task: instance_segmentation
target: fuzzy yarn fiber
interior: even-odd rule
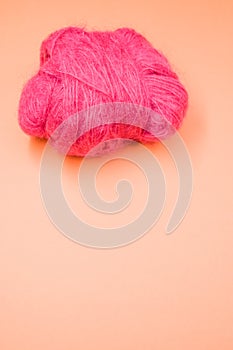
[[[116,139],[117,141],[99,149],[98,154],[109,152],[123,144],[125,139],[131,139],[141,142],[154,141],[158,138],[166,137],[180,127],[187,107],[188,99],[187,92],[172,69],[167,59],[159,52],[141,35],[132,29],[125,28],[104,32],[96,31],[90,32],[78,27],[69,27],[57,31],[49,35],[47,39],[42,42],[40,53],[40,64],[39,71],[25,85],[22,92],[19,105],[19,123],[24,132],[30,135],[48,139],[59,126],[72,115],[77,115],[77,123],[70,123],[69,128],[78,128],[77,138],[69,150],[68,155],[84,156],[95,146],[106,140]],[[129,104],[142,108],[135,118],[134,109],[128,108]],[[94,113],[90,113],[90,108],[94,106],[104,106]],[[62,141],[66,142],[70,135],[68,131]],[[127,108],[121,112],[125,103]],[[121,105],[119,110],[116,103]]]

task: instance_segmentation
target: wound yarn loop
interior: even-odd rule
[[[188,101],[187,93],[165,56],[155,49],[143,36],[132,29],[124,28],[106,32],[94,31],[87,31],[82,28],[74,27],[68,27],[50,34],[48,38],[42,42],[40,53],[40,67],[38,73],[27,82],[22,92],[19,105],[19,123],[23,131],[32,136],[36,136],[40,138],[50,139],[56,130],[61,130],[59,145],[68,142],[70,131],[74,136],[74,128],[77,136],[68,152],[69,155],[84,156],[94,147],[102,143],[104,147],[98,147],[98,155],[110,152],[122,146],[129,140],[139,141],[143,143],[161,138],[165,138],[179,128],[186,112]],[[65,122],[66,131],[60,126]],[[115,140],[111,142],[103,143],[107,140]]]

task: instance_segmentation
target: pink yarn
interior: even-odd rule
[[[115,31],[101,32],[89,32],[81,28],[69,27],[54,32],[42,43],[40,54],[40,67],[38,73],[27,82],[22,93],[19,106],[19,123],[24,132],[30,135],[48,139],[59,126],[72,115],[77,115],[77,124],[70,122],[69,128],[78,128],[78,137],[67,154],[83,156],[93,147],[105,140],[114,139],[132,139],[141,142],[154,141],[158,136],[158,129],[164,137],[180,127],[186,110],[188,99],[187,93],[165,57],[159,52],[141,35],[131,29],[123,28]],[[145,107],[145,111],[139,113],[137,117],[139,122],[135,123],[135,116],[132,110],[126,108],[124,113],[117,111],[116,102],[121,104]],[[107,114],[105,109],[100,112],[88,113],[91,106],[107,106]],[[107,152],[121,144],[119,140],[108,147]],[[104,147],[99,151],[100,155],[106,151]],[[160,115],[159,123],[155,116]],[[65,137],[70,137],[67,131]],[[65,138],[60,142],[66,142]]]

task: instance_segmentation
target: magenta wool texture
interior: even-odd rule
[[[121,140],[130,139],[142,142],[153,141],[160,136],[166,137],[180,127],[187,107],[188,99],[187,92],[172,69],[167,59],[159,52],[141,35],[132,29],[124,28],[113,31],[102,32],[98,31],[91,32],[77,27],[69,27],[53,32],[41,45],[39,72],[27,82],[22,92],[19,105],[19,123],[21,127],[27,134],[41,138],[49,139],[60,125],[73,115],[77,115],[77,123],[70,122],[69,128],[77,128],[77,138],[69,150],[69,155],[83,156],[95,146],[104,141],[114,139]],[[107,151],[117,148],[122,142],[112,144]],[[104,106],[91,113],[89,109],[94,106]],[[140,110],[135,118],[135,106]],[[99,153],[105,153],[107,147],[103,148]],[[140,118],[140,122],[135,123],[136,118]],[[129,105],[134,106],[131,110]],[[121,106],[120,110],[117,106]]]

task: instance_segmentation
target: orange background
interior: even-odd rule
[[[132,350],[173,350],[192,349],[207,350],[233,350],[233,230],[232,199],[233,181],[232,152],[233,104],[232,23],[233,1],[184,0],[170,1],[145,0],[57,1],[10,0],[0,3],[0,47],[1,107],[0,130],[1,153],[0,288],[0,350],[7,350],[123,349]],[[192,201],[185,219],[174,233],[168,237],[165,233],[165,228],[172,210],[178,190],[177,174],[170,157],[161,145],[149,146],[160,161],[167,180],[167,199],[163,213],[158,223],[143,238],[128,246],[112,250],[100,250],[83,247],[64,237],[51,223],[44,210],[40,195],[39,178],[40,160],[45,143],[28,137],[22,133],[17,124],[17,107],[22,85],[37,69],[39,62],[39,49],[41,41],[52,31],[67,25],[86,25],[90,29],[114,29],[121,26],[132,27],[143,34],[168,57],[189,92],[190,106],[181,133],[191,155],[194,173],[194,185]],[[108,226],[125,223],[139,213],[146,189],[146,184],[142,173],[129,162],[119,160],[108,164],[101,171],[97,180],[97,186],[102,196],[107,200],[114,198],[114,185],[119,178],[126,177],[135,184],[135,196],[127,215],[121,214],[107,222]],[[86,220],[99,225],[106,225],[106,218],[85,207],[78,193],[76,179],[80,160],[68,158],[65,164],[64,175],[64,187],[71,207]]]

